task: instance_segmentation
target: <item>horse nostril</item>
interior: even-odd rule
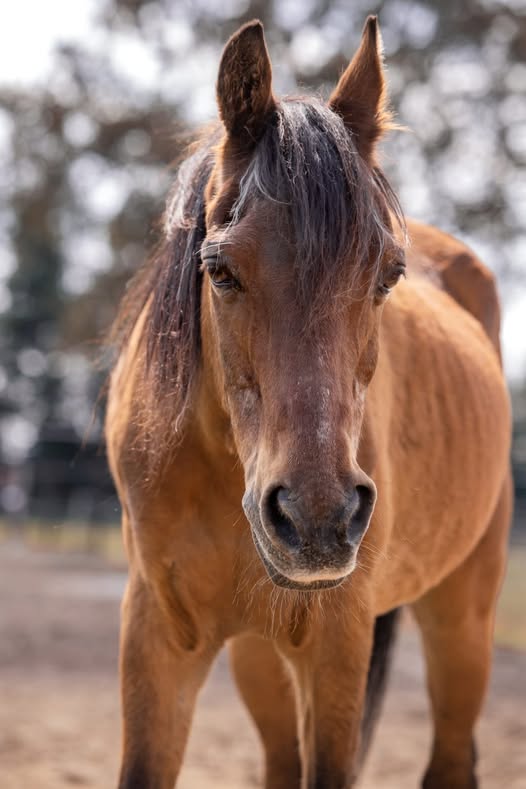
[[[300,546],[301,541],[294,523],[294,506],[290,499],[290,495],[286,488],[280,486],[276,486],[269,491],[264,498],[262,509],[263,519],[266,526],[272,530],[276,537],[286,544],[289,547],[295,548]]]
[[[376,498],[376,492],[374,487],[361,484],[356,486],[356,492],[358,499],[357,504],[351,516],[348,528],[348,535],[351,543],[362,537],[368,526],[373,510]]]

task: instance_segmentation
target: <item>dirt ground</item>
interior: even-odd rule
[[[119,753],[118,685],[116,675],[119,601],[125,582],[125,573],[93,557],[30,551],[18,544],[0,544],[0,782],[1,789],[55,789],[74,786],[108,788],[115,787]],[[261,751],[255,732],[232,687],[225,658],[221,655],[200,698],[184,768],[178,786],[184,789],[238,789],[261,786]],[[417,636],[411,626],[405,626],[400,636],[384,713],[362,782],[361,789],[406,789],[416,786],[426,760],[430,731]],[[479,730],[480,774],[483,789],[526,789],[526,654],[517,650],[497,649],[492,685]]]

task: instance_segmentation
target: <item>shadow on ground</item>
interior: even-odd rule
[[[32,551],[17,543],[4,543],[0,548],[0,755],[3,789],[57,789],[61,787],[114,787],[120,749],[117,667],[119,603],[125,582],[125,572],[95,557]],[[261,753],[256,734],[232,686],[224,654],[217,663],[200,698],[184,768],[178,786],[182,789],[241,789],[261,786]],[[360,789],[405,789],[416,786],[426,760],[430,731],[417,633],[407,624],[400,637],[384,712]],[[479,729],[480,773],[483,789],[523,789],[526,785],[526,683],[526,654],[518,650],[497,649],[492,686]]]

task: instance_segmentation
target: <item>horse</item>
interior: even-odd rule
[[[477,784],[473,730],[482,704],[490,670],[495,603],[504,570],[510,511],[510,406],[499,353],[499,306],[494,277],[465,245],[437,229],[407,220],[378,162],[378,140],[394,123],[388,107],[379,27],[375,17],[368,17],[358,49],[327,102],[317,97],[276,98],[262,24],[256,20],[241,27],[225,45],[217,78],[218,123],[198,140],[180,167],[167,201],[159,245],[126,291],[112,335],[120,351],[110,381],[106,428],[109,461],[121,502],[130,577],[123,601],[120,658],[123,736],[119,789],[169,789],[177,782],[197,695],[219,650],[227,643],[233,675],[262,740],[266,789],[341,789],[355,785],[379,712],[396,630],[397,612],[405,605],[413,612],[422,637],[434,733],[422,786],[426,789],[473,789]]]

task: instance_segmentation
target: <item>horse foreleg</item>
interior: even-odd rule
[[[200,649],[180,636],[187,624],[183,622],[179,632],[174,616],[167,615],[150,588],[140,580],[131,578],[125,597],[122,612],[120,661],[123,725],[123,750],[119,785],[119,789],[172,789],[179,771],[188,734],[197,693],[205,678],[216,651]]]
[[[423,781],[423,789],[473,789],[477,787],[473,730],[481,709],[489,678],[491,663],[495,603],[503,574],[511,505],[510,489],[506,486],[485,536],[471,555],[455,572],[413,606],[422,634],[434,724],[434,741],[430,763]]]
[[[329,604],[305,645],[295,649],[285,648],[285,655],[291,664],[295,678],[302,766],[302,789],[347,789],[354,786],[357,775],[361,723],[374,626],[374,619],[363,612],[329,610]]]
[[[241,695],[259,731],[265,751],[265,786],[269,789],[300,789],[301,770],[295,707],[291,678],[282,658],[276,651],[273,642],[256,636],[242,636],[232,640],[229,647],[232,670]]]

